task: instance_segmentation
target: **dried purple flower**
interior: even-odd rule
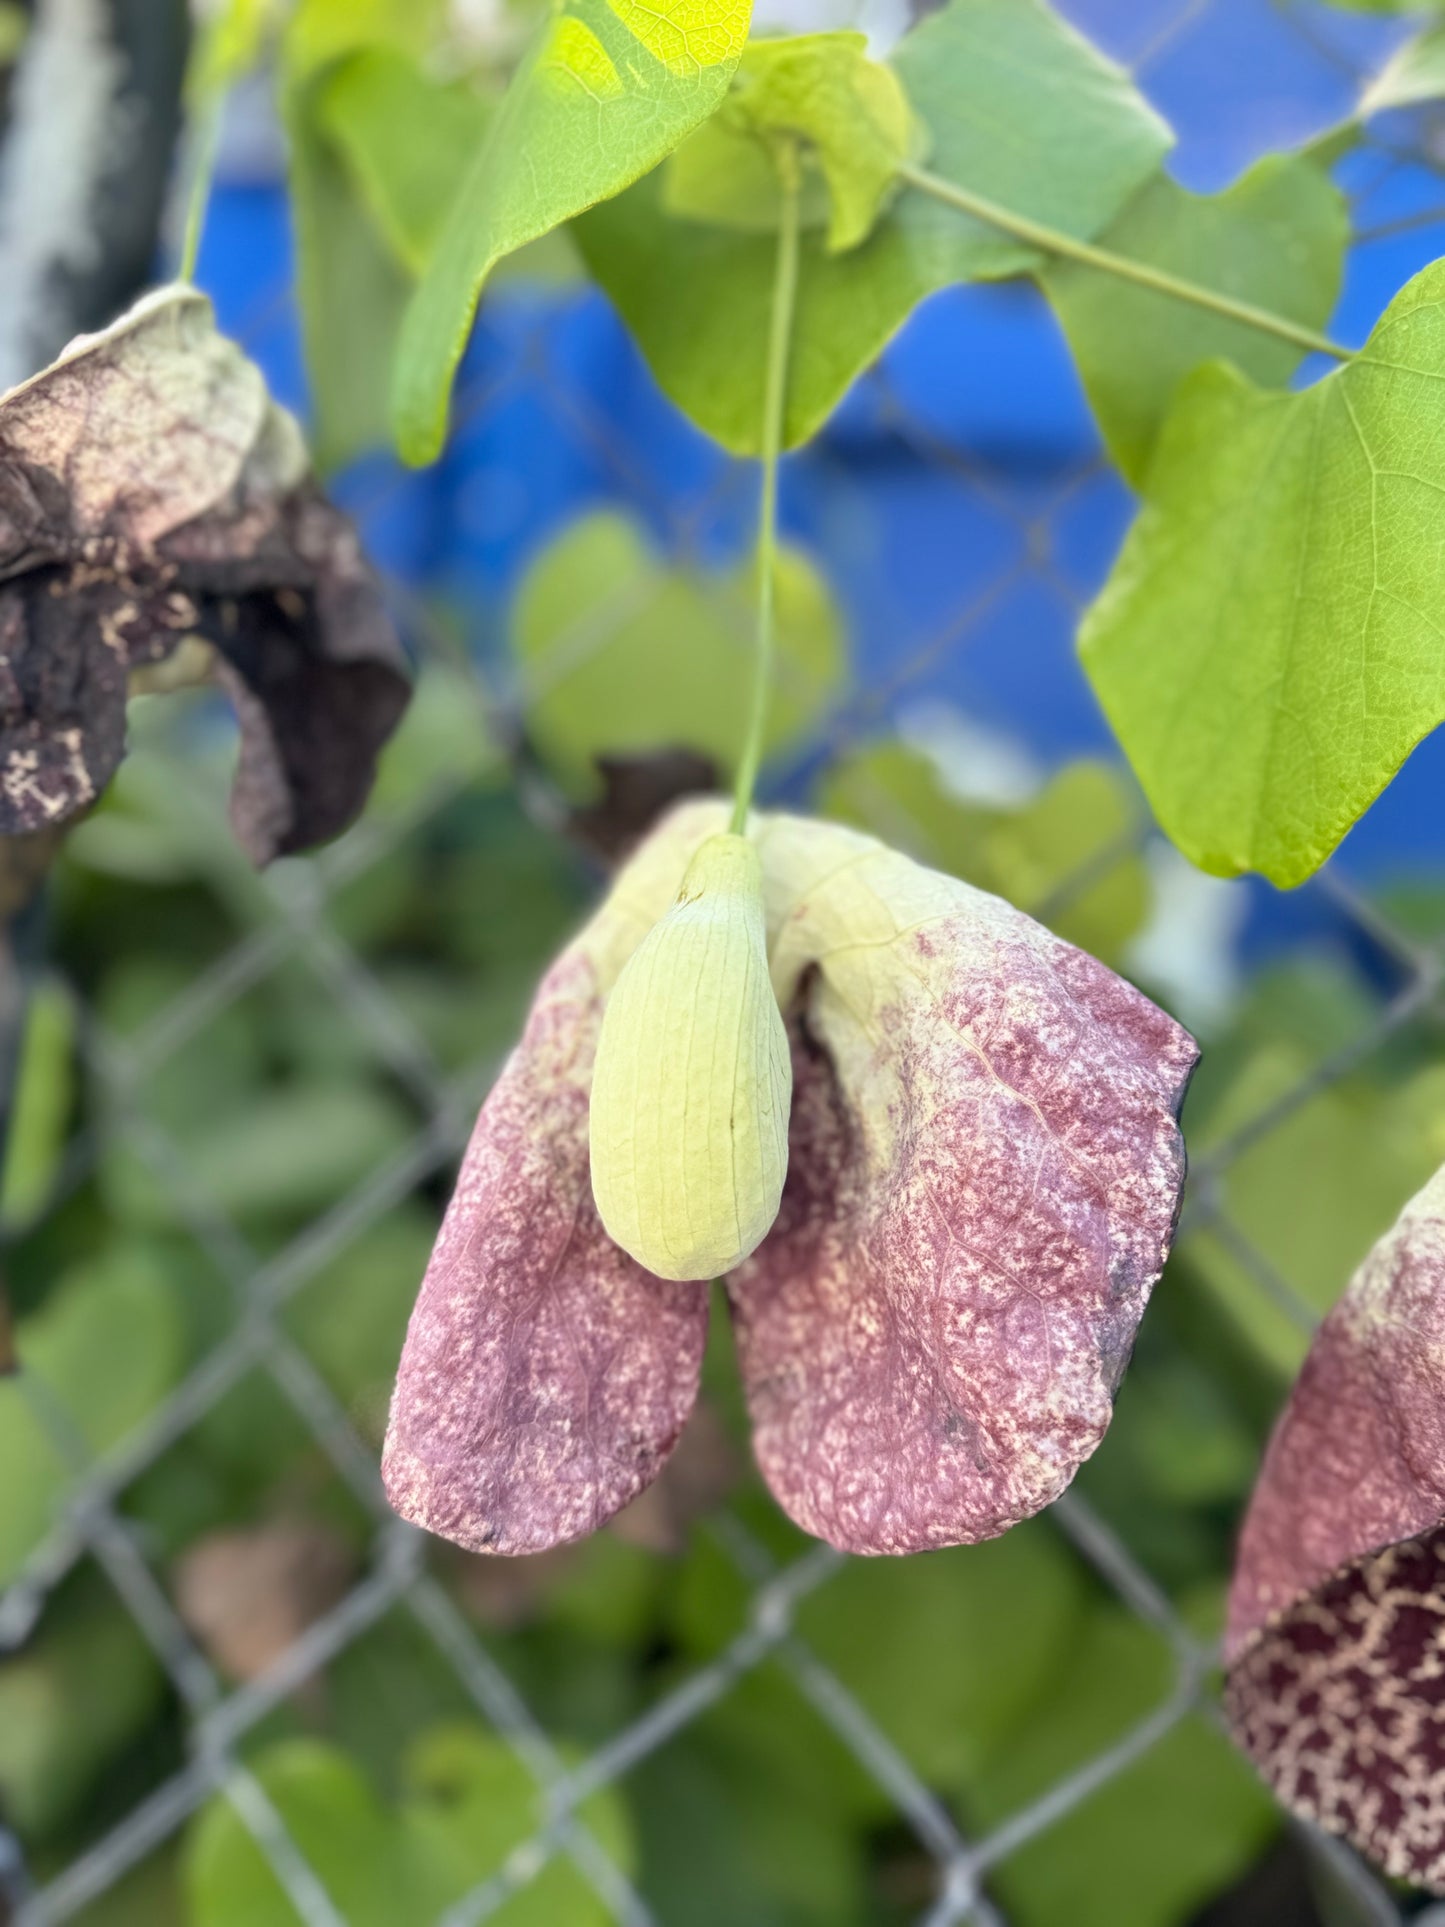
[[[192,288],[174,285],[149,294],[109,329],[74,341],[54,364],[0,399],[0,834],[13,835],[60,824],[95,802],[123,756],[128,679],[198,635],[215,648],[218,674],[237,708],[243,737],[231,813],[238,838],[256,863],[334,835],[365,802],[377,755],[410,695],[404,660],[351,524],[321,497],[295,420],[269,398],[260,371],[215,328],[209,302]]]
[[[1231,1594],[1226,1647],[1226,1708],[1235,1735],[1285,1806],[1355,1843],[1393,1876],[1445,1893],[1445,1351],[1445,1173],[1444,1169],[1411,1201],[1366,1259],[1317,1334],[1269,1446],[1243,1529]]]
[[[1191,1038],[1134,989],[1009,906],[842,827],[767,815],[750,827],[761,862],[772,985],[789,1027],[795,1079],[786,1185],[774,1227],[727,1281],[760,1466],[782,1505],[805,1528],[852,1552],[901,1552],[992,1537],[1056,1497],[1102,1437],[1139,1318],[1172,1239],[1184,1169],[1176,1113],[1197,1054]],[[656,1476],[694,1403],[705,1335],[708,1284],[663,1282],[608,1239],[592,1197],[588,1157],[590,1080],[604,1005],[626,962],[668,909],[693,853],[726,819],[718,804],[682,806],[639,849],[601,910],[545,977],[521,1044],[483,1108],[412,1320],[393,1402],[383,1467],[392,1504],[406,1517],[476,1550],[525,1553],[577,1537],[601,1524]]]

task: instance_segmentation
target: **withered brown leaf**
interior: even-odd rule
[[[129,674],[167,659],[189,636],[207,639],[241,723],[241,751],[230,811],[238,840],[257,864],[337,834],[365,802],[377,756],[410,695],[404,657],[352,524],[321,496],[296,421],[270,398],[260,371],[216,328],[209,300],[190,287],[168,286],[149,294],[104,332],[77,338],[51,366],[0,399],[0,834],[13,835],[58,825],[95,802],[123,756]]]

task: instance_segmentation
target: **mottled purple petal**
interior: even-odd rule
[[[588,1097],[604,995],[628,955],[668,902],[698,838],[685,811],[649,841],[595,921],[552,968],[539,990],[522,1042],[482,1108],[411,1322],[392,1405],[383,1466],[388,1498],[401,1515],[476,1552],[531,1553],[581,1537],[607,1520],[657,1476],[695,1402],[706,1333],[709,1286],[661,1281],[625,1255],[605,1234],[593,1203],[588,1156]]]
[[[728,1281],[759,1462],[781,1505],[807,1530],[851,1552],[898,1553],[992,1537],[1054,1499],[1102,1438],[1139,1319],[1172,1240],[1184,1169],[1176,1113],[1197,1053],[1186,1033],[1121,979],[1004,904],[840,829],[776,818],[763,833],[765,870],[790,882],[776,906],[775,984],[798,987],[790,1171],[779,1220],[758,1253]]]
[[[1445,1892],[1445,1565],[1445,1177],[1442,1170],[1408,1206],[1365,1261],[1316,1337],[1269,1447],[1241,1537],[1229,1612],[1227,1708],[1236,1735],[1286,1805],[1355,1842],[1393,1874]]]

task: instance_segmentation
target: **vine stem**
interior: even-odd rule
[[[800,213],[800,166],[795,142],[780,144],[776,157],[782,197],[766,368],[762,428],[762,483],[759,514],[757,631],[753,689],[747,736],[737,775],[730,831],[743,835],[761,761],[775,650],[775,592],[777,533],[778,470],[783,433],[789,357],[798,280]]]
[[[1014,212],[922,168],[904,162],[898,169],[899,178],[918,190],[1050,254],[1106,272],[1167,297],[1186,302],[1288,342],[1308,352],[1324,354],[1342,362],[1353,359],[1356,352],[1303,325],[1251,303],[1241,301],[1142,262],[1096,246]]]
[[[223,90],[217,97],[207,102],[200,110],[193,172],[188,193],[184,232],[176,279],[187,284],[193,280],[212,187],[218,154],[225,96]]]

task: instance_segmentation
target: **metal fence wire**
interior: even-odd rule
[[[375,1437],[366,1436],[287,1315],[326,1269],[345,1262],[409,1199],[434,1215],[499,1055],[457,1065],[443,1059],[369,953],[365,921],[344,913],[349,893],[435,839],[494,835],[465,811],[472,774],[443,772],[312,858],[282,863],[241,897],[228,875],[215,881],[214,909],[229,935],[187,984],[123,1033],[86,995],[94,961],[66,954],[62,915],[53,954],[31,966],[52,982],[70,975],[86,1094],[41,1219],[9,1232],[19,1251],[55,1234],[115,1143],[151,1186],[161,1227],[193,1246],[230,1290],[235,1312],[161,1403],[98,1460],[41,1375],[22,1372],[0,1395],[24,1399],[70,1470],[46,1532],[0,1600],[0,1649],[23,1656],[71,1574],[93,1566],[108,1584],[106,1612],[130,1619],[161,1663],[184,1725],[185,1757],[109,1794],[107,1825],[66,1863],[31,1866],[17,1833],[0,1832],[0,1887],[16,1927],[81,1920],[218,1796],[232,1807],[308,1927],[338,1927],[346,1918],[248,1762],[248,1742],[267,1718],[393,1614],[409,1619],[449,1673],[456,1707],[499,1735],[536,1784],[542,1821],[434,1927],[475,1927],[560,1857],[571,1863],[615,1921],[641,1927],[662,1918],[589,1824],[585,1806],[700,1720],[764,1663],[774,1663],[874,1784],[930,1868],[914,1913],[921,1927],[1002,1927],[990,1877],[1198,1712],[1216,1717],[1216,1653],[1100,1512],[1078,1492],[1059,1500],[1049,1516],[1100,1586],[1168,1645],[1173,1675],[1157,1705],[1045,1791],[976,1837],[853,1691],[846,1664],[821,1659],[798,1622],[803,1604],[837,1582],[848,1561],[820,1546],[779,1563],[729,1501],[697,1522],[746,1589],[747,1609],[732,1638],[584,1755],[549,1729],[458,1592],[451,1555],[389,1513],[379,1485]],[[135,1489],[253,1374],[265,1378],[369,1521],[370,1555],[357,1581],[253,1676],[229,1686],[178,1608],[170,1569],[127,1504]],[[299,971],[407,1100],[416,1130],[279,1248],[257,1247],[147,1104],[147,1094],[181,1057],[210,1050],[217,1026],[260,986]],[[1090,591],[1070,564],[1070,519],[1108,475],[1098,455],[1046,479],[1017,475],[957,442],[900,390],[886,366],[865,379],[896,470],[915,488],[945,490],[1013,532],[996,564],[972,569],[966,597],[889,653],[883,672],[839,708],[810,746],[814,766],[828,766],[971,648],[999,648],[997,620],[1021,588],[1075,617]],[[1367,957],[1374,1002],[1345,1038],[1193,1159],[1181,1242],[1211,1234],[1261,1301],[1307,1331],[1318,1313],[1234,1217],[1229,1174],[1324,1091],[1388,1055],[1411,1057],[1440,1016],[1445,943],[1429,941],[1330,868],[1279,913]],[[462,394],[460,415],[474,429],[508,405],[508,381],[531,381],[629,502],[648,484],[537,321],[512,374]],[[1338,1842],[1296,1830],[1347,1920],[1393,1922],[1421,1904],[1395,1895]],[[176,812],[219,821],[224,789],[190,722],[162,748]],[[731,465],[684,507],[652,499],[645,510],[686,554],[749,485]],[[422,655],[422,678],[454,676],[463,657],[405,595],[398,613]],[[477,668],[477,715],[505,731],[528,692]],[[1370,195],[1397,169],[1434,170],[1427,125],[1409,150],[1378,138]],[[1191,0],[1142,49],[1144,80],[1204,11]],[[1302,60],[1321,57],[1317,14],[1263,8],[1299,38]],[[845,437],[802,459],[847,471]],[[1157,839],[1144,821],[1110,860],[1125,860]],[[855,494],[853,527],[869,512],[866,476]],[[165,917],[164,893],[147,897],[146,916]],[[522,786],[546,816],[548,793]],[[1361,201],[1357,232],[1375,218]],[[369,507],[384,512],[387,481]]]

